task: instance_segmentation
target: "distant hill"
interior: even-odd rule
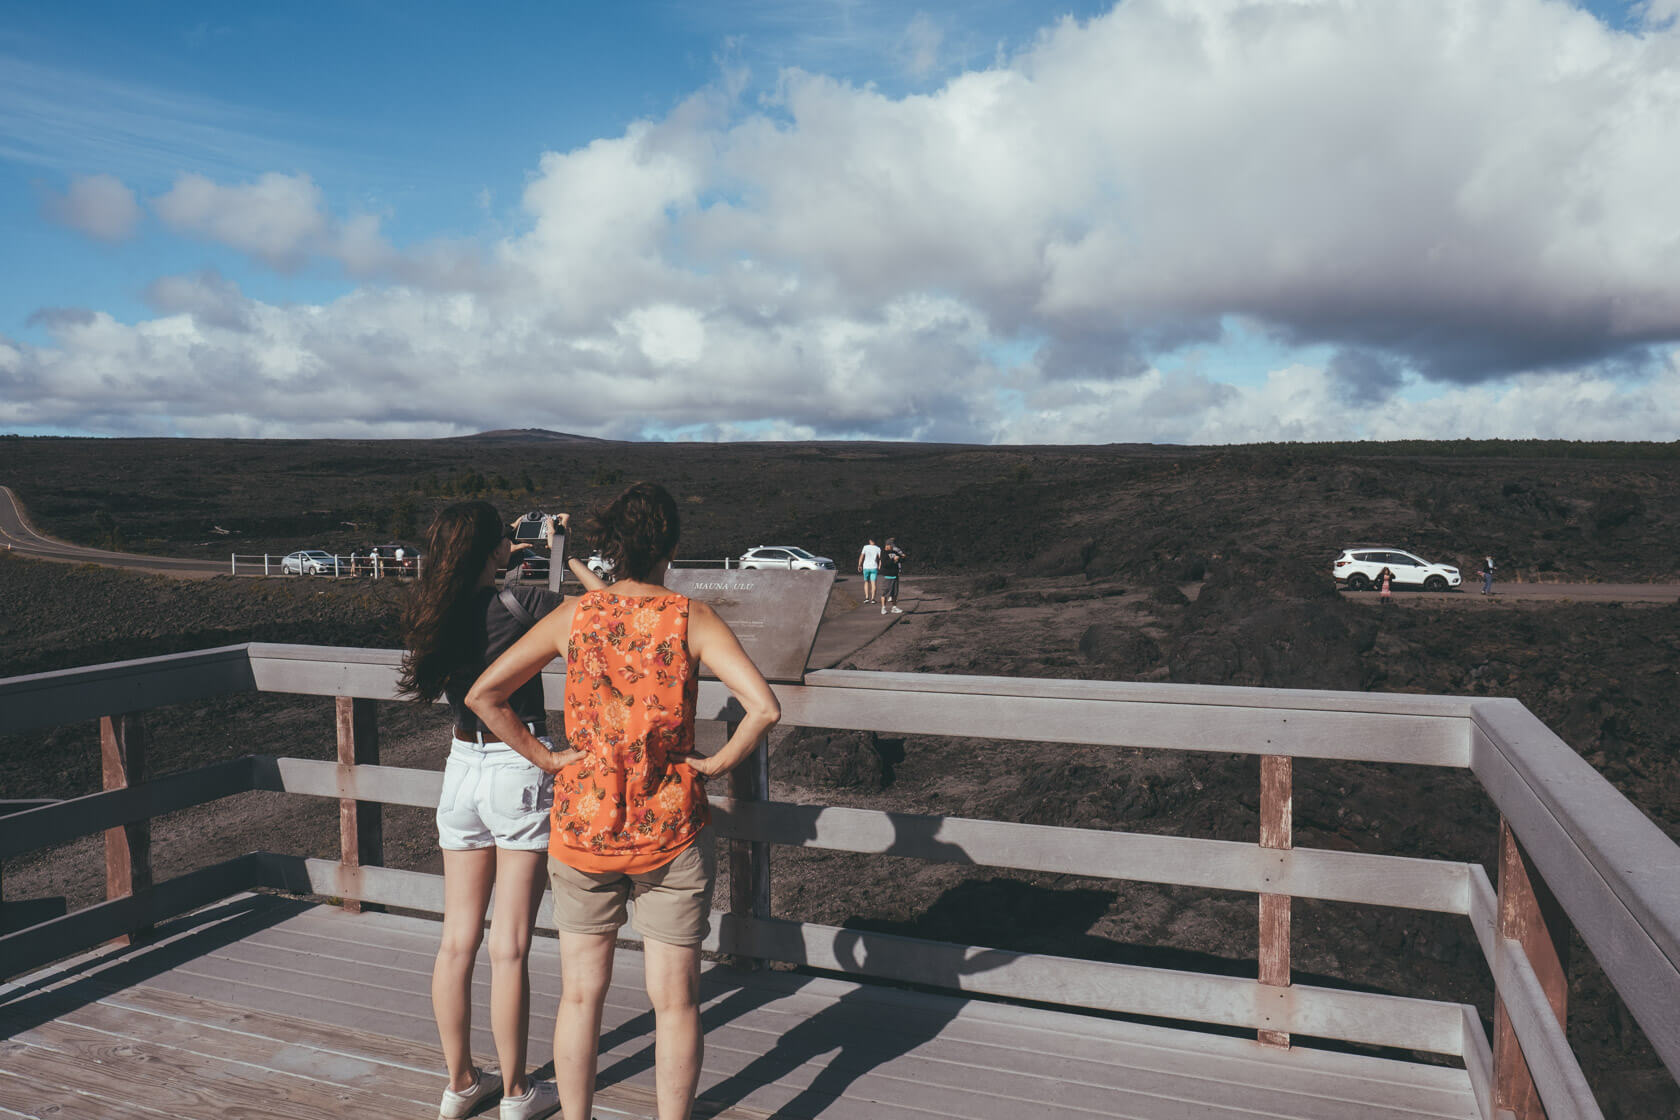
[[[557,443],[600,444],[614,442],[594,437],[535,428],[529,429],[504,429],[483,432],[465,436],[447,437],[453,441],[488,441],[507,442],[512,441]]]

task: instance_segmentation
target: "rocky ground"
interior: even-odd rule
[[[413,544],[433,509],[464,496],[487,497],[511,515],[524,508],[583,509],[639,477],[659,480],[683,501],[685,556],[721,558],[761,543],[794,542],[843,561],[854,559],[865,536],[895,535],[912,555],[916,573],[994,571],[1193,580],[1212,557],[1250,549],[1280,563],[1325,570],[1339,549],[1357,543],[1397,545],[1473,572],[1480,556],[1493,552],[1505,579],[1675,583],[1680,573],[1680,445],[1542,442],[1301,445],[1232,448],[1106,447],[975,447],[910,444],[625,444],[514,434],[431,441],[111,440],[0,438],[0,482],[13,488],[40,529],[75,543],[209,559],[319,547],[335,551],[394,539]]]
[[[1007,462],[976,450],[924,449],[876,458],[860,481],[851,460],[815,457],[846,480],[841,488],[795,480],[792,450],[757,471],[761,486],[804,500],[836,541],[911,522],[924,606],[848,662],[865,669],[1516,696],[1673,836],[1680,837],[1680,605],[1530,602],[1401,594],[1391,607],[1334,593],[1322,567],[1344,540],[1391,540],[1449,560],[1493,546],[1526,578],[1672,579],[1678,520],[1667,460],[1434,460],[1017,450]],[[1218,755],[802,732],[774,738],[771,773],[775,797],[930,813],[1241,840],[1258,835],[1258,764]],[[778,915],[1003,947],[1252,975],[1256,925],[1252,896],[778,848],[773,892]],[[0,675],[255,639],[392,646],[396,588],[323,581],[186,583],[0,557]],[[1414,767],[1302,761],[1295,767],[1297,844],[1492,863],[1498,816],[1469,776]],[[1341,904],[1296,903],[1294,949],[1297,979],[1472,1002],[1491,1015],[1491,985],[1466,922]],[[251,751],[331,756],[331,706],[324,701],[248,696],[152,716],[154,765],[160,772]],[[1571,1036],[1609,1116],[1632,1119],[1680,1114],[1680,1094],[1580,944],[1571,971]],[[255,794],[167,819],[156,830],[160,873],[182,870],[215,854],[258,848],[328,854],[337,846],[333,805]],[[67,796],[97,787],[97,739],[91,724],[0,740],[0,797]],[[88,902],[100,886],[97,840],[4,867],[7,896],[60,893]],[[380,706],[385,761],[439,768],[442,715],[395,704]],[[701,492],[690,517],[724,540],[741,529],[736,503],[778,526],[764,536],[820,542],[798,510]],[[387,809],[388,855],[395,866],[429,866],[432,856],[429,813]],[[906,492],[870,496],[867,478],[904,478]]]

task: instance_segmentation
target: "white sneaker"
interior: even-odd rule
[[[466,1090],[458,1092],[446,1087],[439,1110],[439,1120],[458,1120],[468,1116],[482,1100],[502,1090],[502,1080],[498,1073],[479,1071],[476,1081]]]
[[[901,609],[895,605],[891,607],[891,613],[898,614],[903,613]]]
[[[524,1095],[520,1097],[503,1096],[500,1106],[500,1120],[539,1120],[552,1114],[559,1108],[558,1088],[553,1081],[533,1081]]]

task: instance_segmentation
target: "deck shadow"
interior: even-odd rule
[[[189,962],[209,952],[236,943],[248,935],[282,923],[320,904],[268,895],[251,895],[232,899],[159,923],[146,939],[126,946],[115,946],[65,967],[45,969],[36,979],[0,995],[0,1040],[37,1027],[66,1013],[153,978]]]

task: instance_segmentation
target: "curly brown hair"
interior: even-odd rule
[[[617,576],[644,581],[659,563],[673,557],[680,535],[680,518],[677,503],[669,492],[656,483],[641,481],[633,484],[608,504],[592,513],[584,525],[584,534],[612,566]]]
[[[474,630],[469,607],[481,573],[507,531],[496,508],[486,501],[471,501],[451,505],[441,510],[426,531],[426,554],[429,560],[405,605],[402,620],[406,649],[398,682],[401,693],[423,702],[435,702],[458,672],[479,670],[469,648]]]

